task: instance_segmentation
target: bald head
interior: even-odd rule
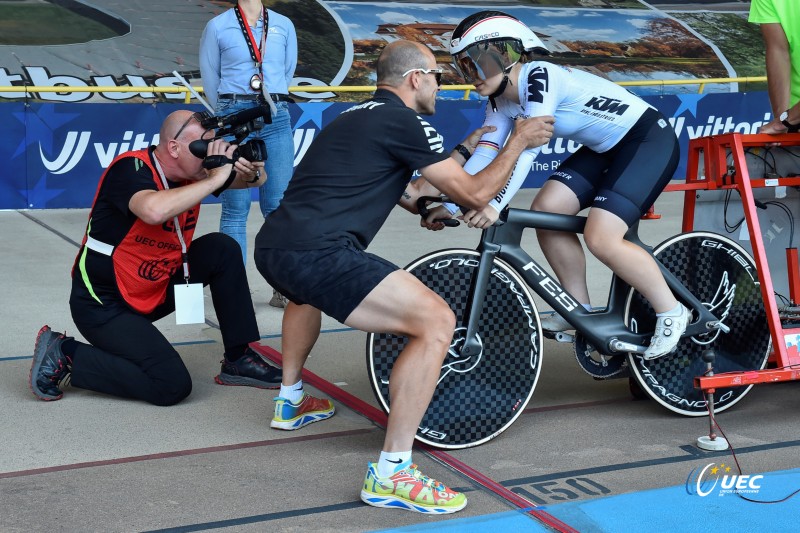
[[[180,110],[169,114],[162,124],[159,134],[160,142],[165,142],[174,139],[179,130],[184,126],[193,114],[193,112],[186,110]]]
[[[391,43],[384,47],[377,61],[377,85],[397,87],[403,83],[403,73],[416,68],[428,68],[432,58],[435,62],[435,58],[430,50],[422,44],[410,41],[400,40]]]

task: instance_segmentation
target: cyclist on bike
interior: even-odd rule
[[[645,213],[671,179],[680,157],[675,131],[656,109],[611,81],[589,73],[539,60],[536,56],[550,53],[533,31],[518,19],[499,11],[481,11],[466,18],[454,29],[450,49],[457,70],[481,95],[489,98],[484,124],[495,128],[484,135],[463,169],[474,175],[491,162],[503,145],[515,119],[543,115],[555,115],[555,135],[583,144],[550,176],[534,200],[530,209],[573,215],[590,207],[583,237],[589,250],[616,274],[646,297],[658,315],[655,332],[644,358],[650,360],[673,352],[691,317],[691,311],[678,302],[667,285],[654,259],[640,248],[624,240],[627,230]],[[590,306],[584,251],[576,234],[537,229],[540,246],[563,287],[589,310]],[[505,188],[483,209],[467,211],[463,218],[470,227],[484,228],[493,224],[522,184],[541,148],[531,148],[522,153]],[[551,331],[573,329],[569,322],[557,314],[541,321],[543,329]]]

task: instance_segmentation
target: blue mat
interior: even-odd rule
[[[800,531],[800,492],[785,501],[776,503],[758,503],[746,500],[734,493],[736,489],[723,487],[723,477],[713,476],[710,469],[697,471],[694,478],[684,485],[576,502],[538,507],[581,533],[695,533],[699,531],[793,533]],[[381,531],[388,532],[402,532],[423,531],[485,533],[489,531],[518,532],[546,532],[551,530],[519,510],[476,517],[441,521]],[[760,502],[776,502],[800,490],[800,468],[789,470],[763,473],[761,478],[752,479],[755,488],[746,488],[745,497]],[[746,487],[748,479],[744,478],[741,486]],[[698,494],[697,478],[701,474]],[[729,477],[728,484],[737,480]]]

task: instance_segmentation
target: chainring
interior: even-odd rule
[[[586,373],[595,378],[602,379],[607,379],[619,375],[628,369],[627,359],[623,353],[617,356],[609,356],[601,354],[596,350],[594,346],[587,341],[582,334],[576,332],[573,343],[574,353],[579,364]]]

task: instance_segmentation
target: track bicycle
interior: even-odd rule
[[[520,247],[524,229],[542,229],[582,233],[587,217],[505,208],[496,223],[483,231],[476,250],[456,248],[430,252],[404,267],[449,303],[456,317],[456,328],[431,402],[416,434],[417,440],[436,447],[456,449],[476,446],[497,437],[521,415],[531,398],[539,378],[543,356],[543,332],[531,290],[575,327],[575,334],[562,332],[552,335],[559,342],[572,342],[579,367],[598,380],[630,376],[648,396],[672,412],[691,417],[706,415],[706,395],[694,386],[694,378],[707,372],[701,353],[709,348],[715,350],[714,373],[764,369],[770,354],[771,342],[755,263],[746,251],[731,239],[711,232],[695,231],[673,236],[652,249],[638,238],[638,223],[632,226],[624,238],[653,254],[669,286],[678,299],[692,311],[692,319],[674,353],[646,362],[643,356],[655,327],[655,313],[645,298],[613,273],[606,307],[588,311]],[[372,388],[384,411],[390,411],[389,380],[393,363],[405,345],[406,337],[372,333],[367,336],[367,365]],[[751,386],[717,389],[714,394],[716,413],[730,408],[749,392]],[[427,203],[443,199],[423,196],[417,204],[423,217],[427,216]]]

